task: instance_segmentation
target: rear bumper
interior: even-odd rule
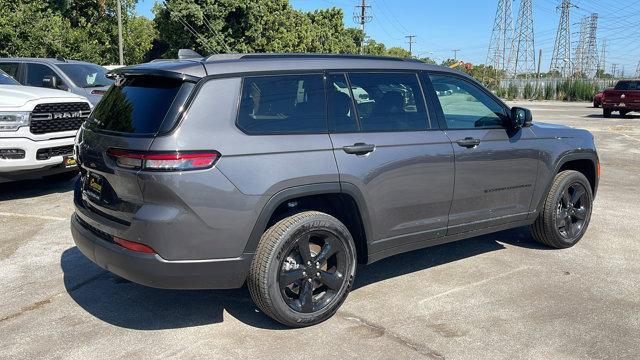
[[[100,267],[133,282],[156,288],[177,289],[221,289],[238,288],[242,286],[246,278],[252,258],[250,254],[235,258],[231,258],[207,260],[186,260],[172,261],[166,260],[156,254],[147,254],[134,252],[123,248],[102,238],[89,228],[83,225],[75,213],[71,220],[71,230],[74,241],[81,252]]]
[[[627,105],[622,107],[617,103],[609,103],[604,102],[602,105],[603,109],[615,111],[623,111],[636,112],[640,111],[640,104],[625,104]]]

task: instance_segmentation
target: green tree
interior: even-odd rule
[[[277,52],[355,53],[359,51],[359,43],[362,36],[360,31],[344,28],[342,9],[334,8],[305,12],[295,10],[287,0],[223,0],[219,1],[199,0],[167,0],[163,3],[158,3],[154,9],[156,25],[159,31],[159,37],[155,47],[164,47],[163,57],[175,57],[179,48],[189,48],[204,54],[216,53]]]

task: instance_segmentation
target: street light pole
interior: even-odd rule
[[[122,26],[121,5],[121,0],[117,0],[117,10],[118,30],[119,52],[119,61],[120,65],[124,65],[123,47]]]

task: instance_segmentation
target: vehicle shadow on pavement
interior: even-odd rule
[[[103,270],[86,258],[77,248],[73,247],[64,251],[61,257],[61,265],[64,275],[64,285],[71,298],[86,311],[97,318],[115,326],[139,330],[154,330],[190,327],[212,324],[223,322],[225,311],[234,318],[248,325],[260,328],[279,330],[288,329],[257,310],[251,299],[246,286],[240,289],[228,290],[167,290],[151,288],[133,283]],[[485,253],[504,249],[502,242],[526,248],[546,249],[533,242],[526,228],[520,228],[398,255],[377,262],[371,265],[359,267],[354,286],[353,291],[376,282],[435,267]]]
[[[26,180],[4,183],[0,183],[0,201],[7,200],[12,200],[36,197],[56,193],[63,193],[73,191],[75,182],[75,178],[71,180],[35,179],[33,180]]]

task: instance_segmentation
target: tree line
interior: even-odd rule
[[[345,26],[341,9],[335,7],[307,12],[294,9],[288,0],[165,0],[154,5],[154,20],[138,15],[135,11],[137,0],[121,0],[123,28],[124,56],[126,64],[135,64],[159,58],[176,58],[178,49],[189,48],[202,54],[262,52],[296,52],[354,54],[358,53],[364,34],[358,29]],[[118,37],[116,0],[0,0],[0,57],[59,57],[88,61],[104,65],[118,63]],[[412,56],[407,50],[399,47],[389,47],[370,38],[364,47],[365,54],[404,57]],[[428,58],[421,58],[425,62],[436,63]]]

